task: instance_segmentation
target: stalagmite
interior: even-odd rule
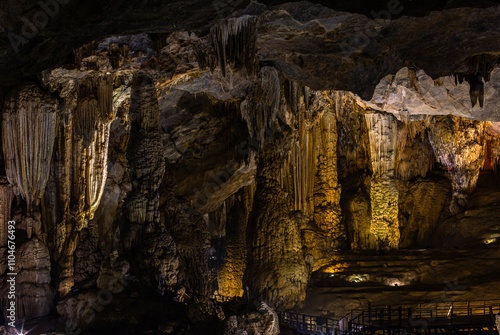
[[[380,248],[384,249],[388,248],[390,249],[397,248],[399,243],[398,200],[398,189],[396,180],[394,179],[396,152],[397,128],[397,120],[391,114],[373,113],[365,114],[369,134],[372,169],[373,173],[371,187],[371,202],[372,212],[371,231],[377,239]]]
[[[218,272],[217,276],[218,280],[218,292],[221,296],[228,297],[241,297],[244,293],[243,278],[246,267],[247,249],[247,228],[248,218],[252,209],[254,193],[255,193],[255,182],[241,190],[226,201],[228,203],[225,212],[227,220],[225,225],[226,235],[226,254],[224,263]]]
[[[274,148],[270,148],[261,154],[256,179],[257,187],[255,192],[253,209],[249,219],[248,236],[249,247],[247,268],[245,274],[245,281],[253,295],[258,299],[271,301],[278,308],[288,309],[294,306],[305,298],[309,273],[303,255],[299,224],[288,207],[288,195],[280,186],[280,172],[283,161],[283,157]]]
[[[129,168],[129,175],[135,186],[127,200],[128,214],[130,222],[134,225],[138,225],[136,236],[131,236],[131,245],[135,245],[137,238],[143,233],[159,222],[159,196],[158,191],[164,175],[165,165],[163,156],[164,150],[159,128],[159,105],[153,80],[144,74],[138,74],[132,89],[130,110],[129,114],[132,124],[131,137],[127,153],[127,160]]]
[[[6,100],[3,120],[2,139],[7,176],[15,194],[22,197],[27,202],[28,212],[32,212],[34,207],[38,205],[46,186],[49,175],[53,146],[56,133],[57,105],[57,100],[48,93],[43,93],[36,85],[27,85],[14,91]]]
[[[499,56],[493,55],[481,54],[470,57],[466,62],[467,71],[457,72],[455,74],[455,84],[462,83],[464,80],[467,81],[470,87],[470,94],[471,104],[473,108],[478,102],[481,108],[484,104],[484,86],[485,82],[489,81],[491,73],[496,64],[498,64]]]

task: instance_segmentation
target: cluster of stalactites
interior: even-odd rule
[[[293,113],[297,113],[299,110],[299,106],[301,102],[301,99],[303,99],[303,103],[306,109],[308,109],[310,104],[310,91],[308,87],[294,81],[289,80],[285,80],[283,85],[284,90],[284,94],[286,101],[290,108]]]
[[[242,117],[246,122],[248,129],[249,135],[261,145],[265,142],[266,131],[271,130],[276,119],[279,107],[281,94],[279,76],[277,70],[273,67],[263,67],[259,72],[256,84],[253,88],[253,90],[241,104],[240,108]]]
[[[253,16],[245,15],[240,17],[230,18],[220,22],[212,27],[208,38],[209,44],[208,50],[198,51],[198,60],[201,68],[209,67],[212,71],[218,66],[221,70],[223,75],[226,75],[228,64],[236,70],[240,69],[244,66],[250,74],[255,70],[256,64],[257,17]]]
[[[468,82],[470,87],[470,96],[472,107],[473,107],[479,102],[480,107],[483,107],[484,103],[484,82],[490,81],[490,74],[493,69],[500,61],[500,56],[487,55],[483,54],[481,55],[477,55],[472,57],[467,60],[466,65],[467,69],[464,71],[455,72],[455,84],[463,83],[464,80]]]
[[[280,172],[280,185],[293,195],[293,199],[291,206],[291,211],[299,211],[309,218],[314,212],[314,204],[313,200],[314,188],[314,182],[316,170],[316,156],[316,147],[315,145],[316,135],[314,130],[306,130],[305,122],[300,122],[299,129],[300,134],[297,142],[292,145],[291,149],[286,158],[283,166]]]
[[[74,200],[85,196],[85,214],[87,219],[91,219],[100,202],[107,176],[107,169],[109,134],[110,125],[115,115],[113,107],[113,86],[110,77],[94,78],[84,85],[80,86],[77,106],[73,116],[73,138],[74,144],[73,159],[74,179],[72,185],[80,185],[82,170],[85,183],[82,188],[75,187]]]
[[[108,150],[110,126],[115,116],[113,105],[113,88],[112,77],[98,74],[91,74],[75,85],[74,89],[64,96],[66,101],[56,147],[55,170],[51,177],[54,187],[51,193],[47,195],[47,203],[59,203],[60,213],[50,219],[57,221],[49,223],[51,227],[50,238],[54,252],[54,258],[61,268],[59,291],[61,296],[66,295],[74,285],[74,273],[73,254],[77,244],[77,232],[86,226],[89,220],[93,219],[94,214],[100,203],[107,177]]]
[[[422,120],[404,120],[398,124],[397,133],[397,145],[395,171],[397,177],[405,180],[409,180],[415,177],[425,177],[430,170],[431,172],[435,160],[433,151],[428,140],[427,131],[433,116],[427,116]]]
[[[367,113],[365,116],[369,134],[371,158],[373,175],[377,177],[384,176],[393,176],[394,174],[396,151],[397,129],[397,120],[393,115],[381,113]]]
[[[2,140],[6,171],[9,182],[13,185],[14,192],[26,201],[29,213],[32,211],[33,206],[37,206],[44,192],[49,176],[54,141],[56,134],[57,106],[57,100],[48,93],[44,93],[35,85],[31,84],[15,90],[6,100],[3,119]]]

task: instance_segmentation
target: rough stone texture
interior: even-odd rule
[[[0,87],[4,121],[0,170],[6,165],[10,183],[21,186],[12,177],[12,151],[8,145],[11,116],[22,112],[24,105],[42,107],[57,120],[44,137],[30,138],[47,153],[40,170],[32,159],[25,164],[30,177],[40,177],[33,192],[24,193],[34,212],[22,201],[15,202],[9,215],[9,186],[2,186],[0,216],[15,218],[27,245],[44,239],[51,253],[52,287],[67,295],[57,308],[65,321],[77,326],[89,316],[82,313],[98,299],[98,291],[134,272],[144,290],[163,301],[178,300],[179,313],[203,324],[222,319],[219,307],[208,297],[215,292],[217,279],[222,296],[241,296],[248,285],[250,297],[273,302],[279,308],[293,308],[305,298],[311,272],[332,264],[341,268],[350,247],[359,255],[366,249],[459,246],[478,247],[497,239],[495,194],[482,193],[488,198],[470,202],[469,212],[463,212],[481,170],[494,173],[500,157],[499,125],[484,120],[498,120],[498,42],[499,6],[451,9],[454,5],[423,10],[424,18],[401,14],[397,20],[374,20],[367,2],[360,6],[364,15],[338,11],[306,2],[279,4],[273,7],[253,2],[234,2],[93,1],[84,3],[74,0],[58,7],[59,12],[15,54],[8,47],[0,50],[0,78],[4,86],[21,80],[22,88]],[[414,269],[406,273],[378,254],[385,263],[366,275],[379,285],[418,278],[432,283],[433,263],[409,263]],[[0,46],[8,46],[7,32],[22,29],[21,16],[31,18],[40,9],[37,1],[7,2],[0,4]],[[47,267],[43,267],[43,302],[38,306],[33,298],[40,288],[23,287],[22,302],[32,316],[48,313]],[[211,266],[210,233],[226,241],[225,263],[217,271]],[[270,311],[234,323],[231,332],[256,331]],[[356,263],[342,275],[346,281],[359,280],[370,263]],[[113,322],[132,325],[135,319],[113,312]],[[181,329],[165,321],[166,333]],[[53,156],[44,141],[55,141]],[[434,235],[447,238],[445,246],[433,239]],[[51,126],[43,120],[33,126]],[[30,266],[30,260],[22,258],[22,265]],[[2,256],[0,274],[6,265]],[[392,270],[395,277],[383,277]]]
[[[399,248],[420,247],[427,247],[431,245],[435,230],[442,225],[442,218],[448,214],[448,206],[451,196],[451,184],[446,178],[435,176],[432,178],[419,178],[411,182],[398,182],[399,198],[399,222],[401,238],[399,244]]]
[[[431,239],[432,246],[441,246],[459,248],[476,248],[496,242],[500,236],[500,232],[498,229],[498,223],[500,214],[498,208],[500,196],[499,189],[499,183],[494,175],[485,175],[480,177],[478,185],[477,191],[472,194],[470,202],[464,211],[451,218],[441,221]]]
[[[307,88],[302,92],[295,88],[289,93],[285,92],[289,106],[296,119],[296,138],[280,172],[280,183],[287,193],[292,196],[289,207],[300,221],[309,264],[314,270],[322,266],[331,251],[342,249],[346,241],[345,228],[341,224],[340,196],[341,190],[337,176],[337,122],[335,112],[335,106],[327,92],[315,92],[312,96]]]
[[[247,228],[248,220],[253,204],[255,189],[255,183],[249,186],[244,188],[232,197],[226,200],[225,207],[225,212],[226,216],[225,225],[226,247],[225,248],[225,261],[219,270],[217,278],[218,284],[218,294],[227,297],[241,297],[244,293],[243,278],[247,263]]]
[[[451,213],[455,214],[466,206],[470,193],[474,190],[479,174],[479,170],[484,166],[484,122],[478,121],[473,121],[452,116],[446,117],[434,117],[432,125],[430,126],[429,139],[435,153],[437,161],[448,169],[452,178],[453,192],[453,197],[450,206]]]
[[[224,335],[238,335],[251,334],[274,335],[280,334],[279,320],[277,313],[264,302],[261,302],[257,312],[253,312],[242,316],[230,316],[226,321]]]
[[[213,322],[216,320],[224,320],[225,318],[224,312],[223,312],[221,307],[214,301],[206,297],[198,296],[200,297],[194,297],[192,301],[189,303],[187,313],[188,318],[193,322],[205,322],[209,321]]]
[[[16,280],[16,319],[21,320],[24,318],[28,319],[48,315],[53,307],[54,290],[50,286],[51,279],[50,275],[51,267],[49,252],[45,244],[37,238],[34,238],[21,245],[17,244],[16,255],[16,266],[15,273],[17,273]],[[0,287],[2,309],[5,317],[7,303],[11,302],[7,298],[9,289],[6,280],[2,280],[2,287]]]
[[[158,207],[159,203],[159,190],[165,171],[165,162],[163,158],[164,147],[162,138],[159,129],[159,110],[155,87],[151,78],[147,74],[138,73],[132,87],[131,100],[129,116],[131,120],[131,127],[129,144],[127,148],[127,169],[132,185],[132,189],[126,200],[125,207],[130,224],[124,230],[123,239],[124,247],[128,249],[135,247],[144,239],[144,233],[150,233],[159,224],[160,218]]]
[[[366,192],[366,188],[359,188],[354,195],[345,195],[348,197],[347,204],[344,211],[344,215],[346,218],[347,229],[349,236],[350,245],[351,249],[356,250],[377,249],[377,241],[374,234],[371,233],[371,218],[370,195]]]
[[[480,100],[472,105],[472,98],[474,90],[473,84],[466,81],[458,82],[457,78],[453,76],[442,77],[433,79],[422,70],[414,71],[414,82],[410,78],[411,70],[405,67],[401,68],[396,74],[384,77],[377,86],[373,96],[370,101],[366,102],[367,106],[377,109],[382,109],[402,119],[409,116],[418,115],[447,115],[451,114],[472,119],[498,121],[500,117],[499,102],[500,82],[500,67],[493,68],[490,73],[484,73],[481,66],[478,84],[482,91]],[[489,76],[488,80],[482,78]]]
[[[141,262],[139,268],[143,269],[143,275],[149,275],[148,280],[152,283],[157,284],[158,292],[163,295],[168,292],[175,292],[179,270],[179,261],[175,243],[171,235],[170,235],[163,229],[157,229],[154,233],[146,235],[146,239],[148,243],[144,245],[143,249],[140,253],[141,258],[137,261]]]
[[[398,247],[400,237],[398,215],[398,199],[399,195],[396,180],[394,179],[395,171],[397,140],[397,121],[391,114],[372,113],[370,114],[365,114],[370,142],[371,165],[373,174],[370,191],[371,205],[372,210],[370,232],[375,236],[379,249],[390,249]]]
[[[256,182],[256,189],[253,208],[249,223],[249,247],[248,262],[245,277],[251,292],[259,299],[273,302],[277,308],[291,308],[305,298],[307,282],[309,275],[303,255],[298,222],[288,208],[288,196],[280,186],[279,175],[283,160],[273,147],[265,150],[259,159],[259,165]]]

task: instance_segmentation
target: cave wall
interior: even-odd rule
[[[373,250],[436,246],[434,232],[443,233],[442,223],[464,210],[476,186],[480,170],[496,172],[500,155],[498,126],[483,120],[495,99],[491,92],[498,83],[498,68],[490,66],[494,58],[474,59],[451,76],[436,79],[404,66],[396,56],[385,55],[397,73],[388,77],[362,72],[369,83],[359,89],[363,97],[375,86],[374,97],[368,101],[348,91],[327,90],[331,85],[312,83],[323,63],[296,55],[285,57],[301,35],[303,48],[310,46],[309,35],[328,39],[343,17],[328,11],[322,21],[312,23],[311,7],[302,15],[290,4],[269,12],[255,3],[245,14],[221,21],[203,34],[176,32],[168,35],[146,34],[112,37],[79,47],[65,66],[45,71],[28,84],[2,89],[2,172],[0,188],[0,255],[6,255],[6,220],[18,221],[20,304],[18,318],[43,316],[56,309],[68,327],[85,326],[80,307],[94,304],[100,291],[114,282],[136,278],[157,295],[186,304],[192,321],[209,320],[221,317],[212,295],[264,300],[280,310],[295,307],[304,300],[311,273],[336,260],[336,255],[345,250]],[[350,87],[358,82],[345,80],[357,65],[349,62],[340,76],[331,79],[326,70],[320,78],[335,81],[335,86]],[[485,107],[475,120],[466,119],[462,104],[476,110]],[[479,66],[486,67],[484,88],[469,76],[480,74]],[[282,27],[290,22],[288,39],[277,42]],[[225,243],[222,257],[211,243],[216,238]],[[1,261],[0,274],[3,280],[7,265]],[[368,24],[364,18],[354,17],[355,22]],[[281,47],[270,51],[267,42]],[[221,258],[214,267],[211,257]],[[262,22],[256,17],[268,13]]]

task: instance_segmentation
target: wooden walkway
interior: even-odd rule
[[[373,307],[371,306],[364,310],[354,310],[343,318],[339,320],[285,312],[280,313],[280,317],[287,323],[302,334],[319,335],[333,334],[340,335],[405,335],[409,334],[430,335],[498,335],[495,323],[495,315],[500,313],[500,301],[454,301],[413,305],[383,306]]]

